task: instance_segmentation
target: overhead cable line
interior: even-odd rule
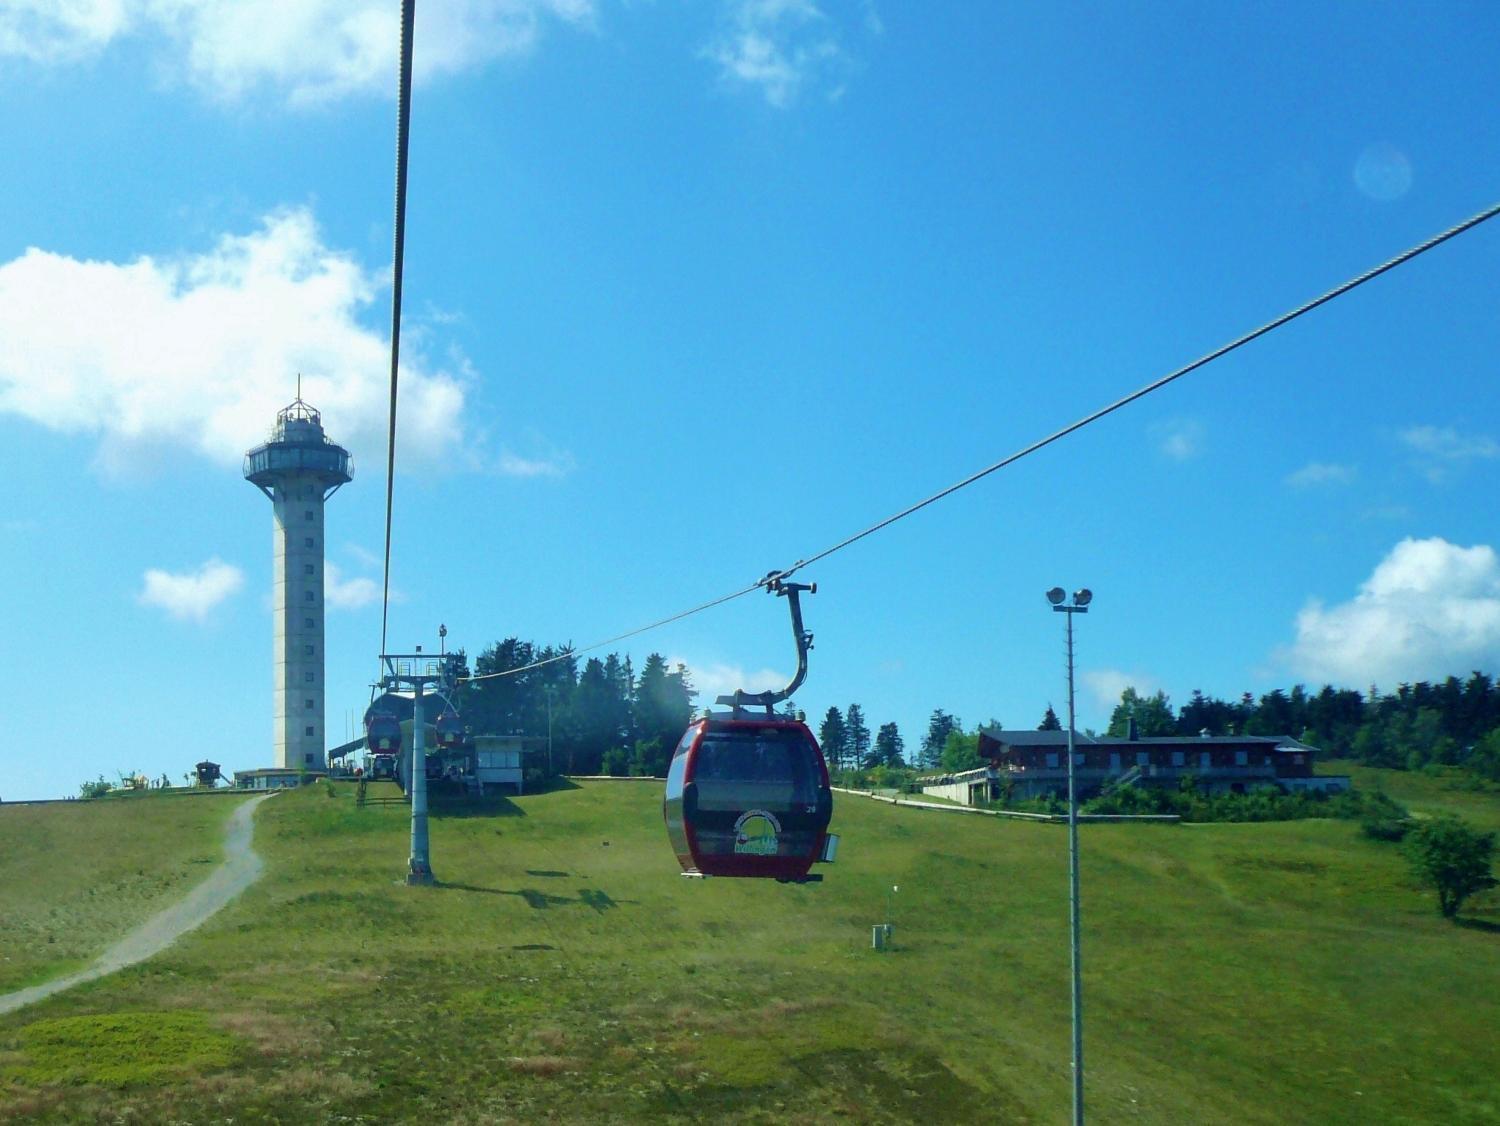
[[[471,678],[475,680],[519,674],[575,655],[597,649],[680,620],[732,600],[783,579],[858,542],[1154,392],[1413,259],[1499,215],[1500,203],[1495,204],[1339,285],[1099,409],[886,518],[810,556],[800,559],[783,570],[774,571],[747,587],[663,619],[591,645],[567,650],[556,656],[521,667]]]
[[[400,38],[393,269],[389,390],[388,453],[386,493],[385,531],[382,609],[381,654],[386,652],[390,581],[399,357],[402,303],[410,109],[415,0],[403,0]]]

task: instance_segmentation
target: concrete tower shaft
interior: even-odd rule
[[[319,414],[299,397],[280,412],[268,442],[246,453],[243,475],[272,501],[274,517],[273,634],[274,766],[279,769],[325,770],[324,502],[352,477],[353,469],[348,451],[325,438]]]

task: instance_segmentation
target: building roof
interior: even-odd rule
[[[1316,752],[1317,748],[1307,745],[1288,735],[1172,736],[1139,737],[1135,739],[1113,736],[1090,736],[1080,732],[1075,734],[1075,746],[1140,747],[1144,746],[1201,747],[1223,746],[1242,747],[1249,745],[1291,751]],[[980,737],[1008,748],[1063,747],[1067,744],[1067,731],[1040,731],[1021,729],[981,728]]]

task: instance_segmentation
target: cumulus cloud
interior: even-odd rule
[[[144,573],[143,587],[137,598],[142,604],[163,609],[174,619],[204,622],[214,608],[241,589],[245,577],[240,569],[214,556],[195,571],[174,573],[158,569],[149,569]]]
[[[1134,687],[1139,695],[1152,695],[1158,690],[1154,678],[1113,668],[1083,670],[1078,676],[1100,707],[1111,709],[1120,703],[1121,695],[1127,687]]]
[[[0,410],[61,432],[96,436],[101,466],[125,472],[167,447],[187,449],[225,467],[238,467],[245,449],[263,441],[277,410],[293,397],[296,374],[304,372],[303,396],[322,411],[328,434],[373,468],[384,461],[389,357],[386,336],[359,323],[377,297],[381,279],[352,258],[325,245],[309,211],[292,210],[275,213],[248,235],[227,234],[203,254],[125,262],[90,261],[36,249],[0,266]],[[399,451],[404,458],[434,461],[464,445],[465,371],[432,366],[414,345],[403,349]]]
[[[1432,482],[1437,483],[1445,479],[1451,471],[1473,461],[1500,459],[1500,442],[1487,435],[1461,433],[1452,428],[1425,425],[1409,428],[1399,433],[1398,440],[1416,456],[1416,468]]]
[[[674,669],[680,663],[688,668],[690,681],[698,693],[696,704],[700,707],[711,706],[718,696],[730,694],[739,689],[754,692],[782,689],[790,680],[791,674],[768,668],[747,670],[741,666],[714,662],[696,662],[684,657],[675,656],[668,659],[668,667]]]
[[[755,89],[772,105],[782,109],[794,103],[805,87],[819,81],[827,82],[831,98],[842,94],[841,76],[848,72],[851,60],[841,44],[838,28],[814,0],[734,0],[727,5],[719,33],[702,49],[702,56],[718,65],[721,80],[728,85]],[[873,7],[866,7],[864,22],[867,32],[877,35],[883,29]]]
[[[168,73],[179,74],[212,96],[234,100],[264,86],[283,91],[292,104],[316,104],[352,94],[387,94],[393,90],[399,37],[399,5],[381,0],[0,0],[0,53],[46,63],[75,61],[98,53],[129,32],[150,35],[164,43]],[[534,50],[547,24],[592,27],[595,15],[593,0],[445,0],[438,4],[419,5],[414,40],[414,80],[418,82],[483,65],[498,58],[524,56]]]
[[[332,610],[358,609],[379,601],[381,596],[381,584],[375,580],[367,577],[357,576],[346,577],[339,566],[331,561],[326,561],[324,575],[324,595],[326,603]]]
[[[1297,640],[1283,656],[1295,671],[1311,679],[1358,686],[1436,678],[1478,667],[1492,667],[1500,658],[1500,559],[1490,545],[1462,547],[1436,537],[1428,539],[1404,539],[1380,562],[1350,601],[1329,607],[1314,599],[1297,615]]]
[[[0,56],[19,57],[42,63],[72,62],[93,55],[128,28],[132,4],[124,0],[0,0]]]
[[[1284,482],[1293,488],[1304,489],[1322,486],[1333,486],[1350,484],[1357,478],[1356,466],[1333,463],[1312,462],[1284,477]]]
[[[496,468],[502,475],[526,478],[543,477],[559,477],[571,472],[574,466],[573,458],[565,452],[556,453],[541,457],[530,458],[521,456],[509,451],[502,451],[496,462]]]
[[[1150,429],[1150,434],[1158,449],[1165,456],[1174,461],[1187,461],[1197,456],[1201,450],[1204,436],[1204,428],[1199,422],[1189,419],[1172,419],[1153,424]]]

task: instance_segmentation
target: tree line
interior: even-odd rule
[[[651,653],[637,674],[630,656],[614,653],[579,664],[567,646],[541,645],[511,637],[485,648],[473,663],[475,679],[463,686],[456,701],[466,726],[477,733],[545,737],[550,728],[555,770],[579,774],[664,775],[676,744],[694,714],[698,693],[684,664],[670,668],[661,653]],[[826,758],[835,771],[883,766],[897,770],[908,765],[905,741],[895,721],[882,724],[872,733],[860,704],[852,703],[845,709],[829,708],[818,733]],[[939,753],[950,729],[957,729],[957,720],[940,712],[947,720],[929,732],[918,755],[919,761],[938,761],[929,751],[935,742]],[[794,701],[786,701],[779,714],[802,717]]]
[[[1175,712],[1164,692],[1144,695],[1126,687],[1111,716],[1106,735],[1126,736],[1132,717],[1141,736],[1195,736],[1205,731],[1212,735],[1291,735],[1317,748],[1327,757],[1349,758],[1372,766],[1413,770],[1433,765],[1464,767],[1491,779],[1500,780],[1500,687],[1490,675],[1476,670],[1465,680],[1451,675],[1441,682],[1404,683],[1384,694],[1372,685],[1367,693],[1326,685],[1315,694],[1299,683],[1288,690],[1278,688],[1257,698],[1247,692],[1232,702],[1194,691],[1189,701]]]
[[[663,655],[652,652],[637,674],[630,657],[612,653],[603,659],[589,658],[581,668],[566,646],[542,646],[510,637],[483,650],[473,664],[473,675],[487,678],[469,681],[461,690],[456,702],[466,726],[476,733],[546,737],[550,729],[555,771],[581,774],[660,775],[665,772],[674,748],[692,717],[696,693],[685,665],[669,668]]]
[[[1195,689],[1187,703],[1175,709],[1165,693],[1144,694],[1126,687],[1104,734],[1124,737],[1133,718],[1140,736],[1291,735],[1318,748],[1323,754],[1388,768],[1418,769],[1431,764],[1463,767],[1500,781],[1500,687],[1492,676],[1476,670],[1469,677],[1401,684],[1392,692],[1360,691],[1326,685],[1314,693],[1302,684],[1227,701]],[[549,711],[556,769],[575,773],[662,774],[695,709],[696,692],[687,668],[652,652],[637,673],[629,655],[612,654],[580,663],[564,646],[544,646],[510,637],[485,649],[473,664],[476,675],[522,671],[468,683],[457,701],[466,723],[477,733],[547,735]],[[837,772],[882,768],[953,772],[977,765],[978,726],[967,730],[956,715],[934,708],[921,740],[911,749],[894,721],[872,726],[861,703],[828,708],[816,730],[830,768]],[[1036,725],[1041,731],[1062,729],[1050,703]],[[786,702],[782,714],[799,715],[794,701]]]

